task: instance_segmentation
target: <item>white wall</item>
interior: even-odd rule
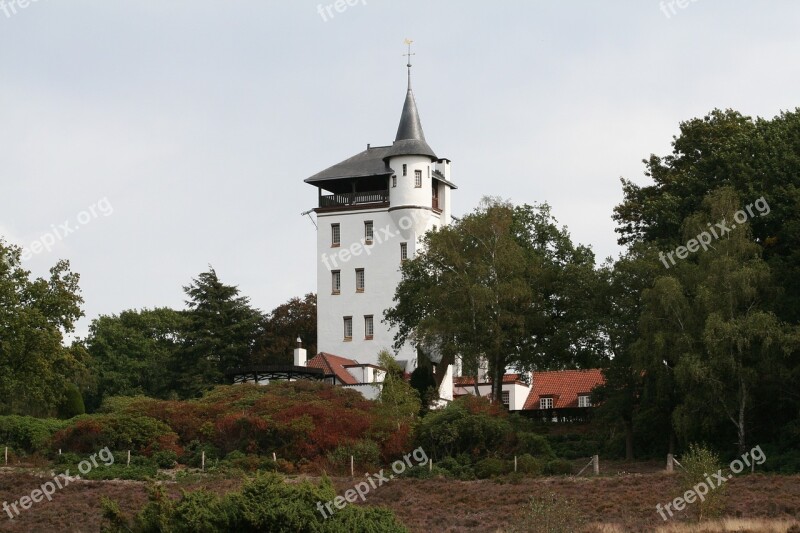
[[[357,360],[361,363],[377,364],[378,353],[383,349],[391,350],[393,334],[382,321],[384,310],[391,306],[394,290],[400,279],[400,245],[401,239],[387,208],[318,214],[318,275],[317,279],[318,297],[317,323],[318,327],[317,350]],[[365,220],[372,220],[375,238],[372,245],[363,245]],[[344,341],[343,316],[353,316],[353,341]],[[356,293],[355,268],[365,268],[365,289],[363,293]],[[374,315],[374,334],[372,340],[365,340],[364,315]],[[340,223],[341,247],[331,247],[331,226],[335,223]],[[341,270],[341,291],[339,295],[332,295],[332,270]],[[386,228],[395,237],[387,238],[382,228]],[[404,353],[402,358],[409,358],[408,353]]]
[[[381,384],[361,384],[357,385],[347,385],[343,388],[353,389],[361,393],[366,399],[370,400],[374,400],[378,398],[380,394],[381,388]]]
[[[522,410],[531,388],[526,385],[515,383],[504,383],[501,390],[509,392],[509,410]],[[454,387],[454,394],[459,395],[467,394],[474,395],[474,385],[462,385]],[[491,384],[487,383],[480,383],[478,385],[480,396],[487,397],[491,395]]]

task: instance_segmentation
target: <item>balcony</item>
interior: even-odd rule
[[[389,190],[381,190],[379,191],[356,192],[325,195],[320,195],[319,200],[319,208],[326,209],[335,209],[372,206],[388,205],[389,201]]]

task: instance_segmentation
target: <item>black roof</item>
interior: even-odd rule
[[[386,158],[390,156],[389,152],[392,147],[386,146],[379,147],[369,147],[365,150],[306,179],[305,183],[312,183],[329,180],[344,178],[378,176],[392,174],[392,169],[387,165]]]

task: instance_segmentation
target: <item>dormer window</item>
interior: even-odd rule
[[[591,407],[591,400],[589,395],[579,395],[578,398],[578,407]]]
[[[540,400],[540,406],[539,408],[544,410],[553,408],[553,398],[551,397],[541,397]]]

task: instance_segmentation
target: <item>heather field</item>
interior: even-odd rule
[[[681,516],[666,524],[655,512],[655,504],[673,498],[679,491],[677,478],[663,473],[629,473],[650,470],[653,465],[641,464],[616,473],[605,473],[598,477],[546,477],[494,480],[459,481],[447,479],[394,479],[368,494],[367,505],[385,506],[394,511],[401,522],[412,532],[484,532],[539,531],[547,516],[532,516],[526,507],[531,496],[549,494],[570,502],[569,507],[559,508],[555,512],[567,510],[581,523],[576,530],[585,531],[671,531],[800,531],[800,477],[757,474],[729,480],[724,511],[725,520],[701,523],[701,527]],[[101,527],[100,499],[106,497],[118,501],[121,511],[131,513],[142,508],[147,500],[147,483],[135,481],[81,481],[72,483],[55,494],[52,502],[39,502],[12,521],[6,515],[0,523],[0,531],[19,532],[46,531],[98,532]],[[191,490],[203,487],[219,495],[237,489],[241,484],[241,478],[193,474],[178,477],[179,481],[164,483],[170,496],[177,498],[182,490]],[[0,475],[0,500],[12,501],[31,491],[47,479],[47,473],[18,469],[4,469]],[[359,481],[338,476],[332,480],[339,495]],[[289,483],[297,482],[300,478],[288,478]]]

